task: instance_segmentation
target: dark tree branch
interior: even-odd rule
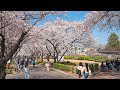
[[[2,37],[1,44],[1,58],[5,57],[4,56],[5,48],[5,39],[4,34],[3,36],[0,32],[1,39]]]
[[[8,55],[6,60],[9,60],[15,53],[20,46],[20,45],[24,38],[27,33],[28,32],[25,32],[21,34],[21,36],[18,41],[14,47]]]

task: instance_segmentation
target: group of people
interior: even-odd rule
[[[80,61],[79,66],[77,66],[79,78],[82,78],[80,77],[84,76],[84,79],[88,79],[88,77],[92,75],[91,70],[89,68],[88,63],[85,63],[85,67]]]
[[[30,77],[29,69],[29,65],[33,65],[33,68],[35,68],[35,62],[36,64],[35,60],[36,62],[35,58],[36,59],[35,57],[31,58],[23,57],[18,57],[18,63],[17,61],[18,65],[18,67],[21,71],[25,71],[24,72],[25,79],[29,79]]]
[[[30,73],[29,66],[32,65],[33,65],[33,68],[35,68],[36,62],[36,58],[35,57],[31,58],[30,58],[26,56],[18,56],[16,60],[17,60],[17,66],[18,64],[17,73],[20,71],[20,72],[24,72],[24,78],[26,79],[30,79]],[[50,56],[48,53],[46,59],[47,59],[46,62],[45,67],[46,65],[47,71],[50,71],[50,68],[51,64],[49,60],[49,56]],[[12,60],[8,60],[7,65],[8,70],[10,66]]]
[[[119,62],[118,57],[116,60],[108,61],[105,62],[107,63],[103,63],[102,61],[100,68],[101,66],[101,70],[102,72],[111,70],[116,69],[118,72],[120,69],[120,60]]]
[[[35,62],[36,64],[35,60],[36,62],[35,58],[36,59],[35,57],[31,58],[23,57],[19,57],[17,61],[19,62],[17,62],[18,64],[20,69],[22,70],[26,64],[29,65],[33,65],[33,68],[35,68]]]

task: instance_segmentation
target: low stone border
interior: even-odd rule
[[[65,75],[73,78],[74,79],[78,79],[78,77],[67,73],[63,71],[52,68],[51,69],[52,71],[56,71],[57,72]]]

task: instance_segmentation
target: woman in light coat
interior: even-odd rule
[[[89,68],[88,63],[85,63],[85,67],[83,67],[82,72],[84,76],[84,79],[88,79],[88,77],[92,75],[91,70]]]

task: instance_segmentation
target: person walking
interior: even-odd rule
[[[23,70],[24,66],[24,58],[21,57],[20,65],[20,69]]]
[[[26,62],[24,69],[24,78],[26,79],[30,79],[30,76],[28,64]]]
[[[35,68],[35,58],[33,56],[32,65],[33,63],[33,68]]]
[[[49,61],[49,55],[48,53],[46,57],[47,61]]]
[[[47,69],[47,71],[50,71],[50,62],[48,60],[45,65]]]
[[[108,61],[106,61],[106,66],[105,64],[106,68],[105,66],[106,71],[109,71],[109,66],[110,66]]]
[[[20,57],[17,58],[18,70],[20,67]]]
[[[77,66],[78,72],[78,76],[79,78],[82,77],[82,73],[81,72],[83,68],[83,65],[80,61],[79,66]]]
[[[92,75],[91,72],[91,70],[89,68],[88,63],[85,63],[85,68],[84,66],[82,72],[84,76],[84,79],[88,79],[88,77]]]
[[[100,68],[101,68],[101,72],[104,72],[105,70],[105,66],[103,62],[102,61]]]
[[[47,60],[45,65],[47,69],[47,71],[50,71],[50,64],[49,59],[49,55],[48,53],[46,58]]]

